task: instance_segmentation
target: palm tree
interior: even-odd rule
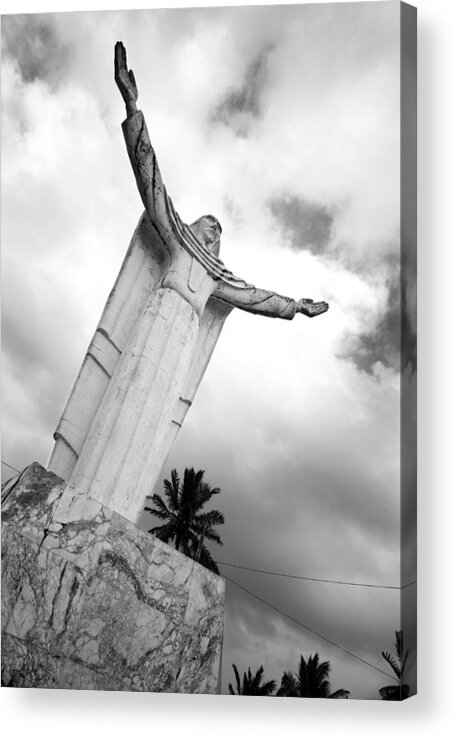
[[[294,697],[307,697],[320,698],[341,699],[348,698],[350,693],[348,690],[340,689],[332,693],[330,692],[331,686],[328,679],[330,670],[330,665],[329,661],[320,663],[318,652],[313,656],[309,655],[307,662],[301,654],[299,669],[296,675],[289,671],[285,672],[281,680],[281,685],[275,696]]]
[[[382,656],[390,666],[399,681],[399,685],[392,685],[384,687],[378,690],[383,700],[392,701],[400,701],[407,698],[409,693],[409,685],[402,683],[409,652],[408,649],[404,655],[403,640],[403,630],[395,631],[395,654],[391,654],[387,652],[382,651]]]
[[[145,511],[149,512],[164,523],[148,531],[166,543],[173,542],[176,549],[181,551],[215,573],[219,574],[218,568],[204,542],[206,540],[222,545],[220,537],[214,527],[225,523],[224,516],[217,510],[211,510],[207,512],[200,512],[212,496],[220,493],[220,488],[213,488],[203,480],[204,471],[185,468],[182,485],[176,469],[171,470],[171,480],[164,480],[164,493],[166,501],[158,493],[148,497],[155,505],[151,507],[144,507]]]
[[[263,665],[259,668],[253,677],[250,667],[248,668],[248,672],[243,672],[242,684],[240,678],[236,665],[232,664],[235,674],[237,691],[236,692],[230,683],[229,685],[229,694],[232,695],[255,696],[270,696],[276,687],[276,682],[272,680],[262,683],[262,680],[264,672]]]

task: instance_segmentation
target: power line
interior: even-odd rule
[[[223,574],[225,579],[254,598],[261,602],[291,621],[297,625],[303,628],[322,640],[326,642],[350,656],[384,675],[387,679],[391,678],[398,682],[400,681],[397,679],[378,667],[355,654],[349,650],[329,639],[308,626],[292,617],[261,597]]]
[[[338,580],[316,578],[314,577],[301,576],[252,568],[224,562],[218,561],[218,564],[252,572],[300,580],[327,583],[350,586],[385,589],[401,590],[416,583],[416,580],[407,584],[400,586],[396,586],[375,584],[354,582]]]
[[[225,579],[251,596],[280,614],[282,616],[288,619],[333,646],[355,659],[383,674],[389,678],[388,674],[378,667],[363,659],[347,649],[324,636],[308,626],[295,619],[261,597],[228,577],[224,575]],[[253,572],[301,580],[329,583],[352,586],[388,589],[402,589],[416,583],[415,581],[401,587],[386,585],[368,584],[364,583],[348,582],[337,580],[332,580],[293,575],[256,569],[218,561],[219,564]],[[2,464],[19,473],[18,469],[1,460]],[[414,658],[411,664],[413,664]]]
[[[13,470],[17,472],[19,472],[19,470],[7,463],[2,460],[1,463]]]
[[[223,565],[247,571],[281,577],[299,580],[334,584],[348,586],[383,589],[400,590],[413,585],[416,584],[416,580],[401,586],[384,585],[368,583],[362,583],[338,580],[326,579],[311,577],[295,575],[285,573],[262,570],[219,561],[216,563]],[[19,473],[19,470],[2,460],[1,463],[13,470]]]

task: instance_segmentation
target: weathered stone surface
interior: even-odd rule
[[[23,576],[20,589],[5,629],[6,633],[27,642],[36,644],[58,654],[64,653],[73,625],[83,591],[84,580],[82,571],[61,558],[44,549],[38,549],[35,559]]]
[[[187,629],[182,632],[182,648],[180,652],[175,687],[175,691],[183,693],[193,693],[193,684],[199,680],[200,693],[212,693],[216,691],[219,678],[222,648],[222,644],[216,635],[212,635],[206,632]]]
[[[157,539],[140,530],[119,514],[114,512],[104,541],[101,560],[99,564],[99,575],[110,581],[117,575],[109,569],[115,569],[115,561],[126,561],[140,583],[141,587],[145,590],[148,570],[157,544]]]
[[[186,556],[180,555],[175,558],[175,552],[165,544],[156,539],[156,546],[153,558],[147,573],[147,588],[148,602],[158,609],[168,614],[176,620],[182,620],[187,610],[191,583],[197,569],[201,568]]]
[[[8,623],[21,588],[24,577],[34,566],[38,550],[38,545],[19,533],[14,526],[3,525],[2,530],[1,552],[2,560],[1,597],[2,629],[2,634]]]
[[[37,464],[32,464],[9,489],[6,501],[8,513],[2,527],[2,626],[5,641],[2,651],[3,681],[11,686],[36,686],[64,688],[205,693],[217,693],[219,685],[219,668],[223,629],[223,580],[91,498],[82,495],[69,483],[64,487]],[[33,485],[36,481],[38,500],[33,500]]]
[[[97,575],[109,582],[115,582],[121,587],[135,591],[138,599],[151,605],[176,620],[183,620],[187,609],[191,576],[194,568],[203,569],[190,559],[156,538],[138,529],[117,513],[113,513],[106,539],[96,570]]]
[[[70,659],[66,659],[60,666],[58,681],[59,688],[66,689],[91,690],[116,691],[125,691],[126,688],[122,681],[113,674],[109,673],[100,673]]]
[[[36,462],[26,468],[15,478],[6,483],[5,487],[2,491],[2,523],[13,520],[23,536],[40,543],[53,513],[53,509],[57,501],[61,496],[64,483],[62,479],[44,469]]]
[[[158,610],[142,603],[137,610],[137,615],[134,627],[134,636],[128,656],[124,676],[125,682],[132,689],[140,691],[148,690],[162,692],[175,691],[175,678],[178,656],[181,640],[181,626]],[[199,684],[195,682],[195,691],[199,691]]]
[[[13,687],[59,688],[59,675],[61,664],[61,660],[46,650],[4,633],[2,637],[2,686]]]
[[[222,633],[224,592],[224,580],[219,577],[214,578],[212,573],[202,566],[195,564],[193,568],[189,589],[188,602],[184,620],[186,626],[197,629],[202,632],[208,633]]]
[[[105,537],[106,537],[112,512],[98,502],[82,494],[72,486],[68,484],[56,504],[47,527],[46,536],[42,542],[42,546],[57,552],[62,557],[73,563],[77,562],[77,566],[87,571],[91,571],[96,564],[102,549]]]
[[[124,669],[134,636],[134,626],[137,615],[137,601],[119,588],[115,587],[100,579],[94,577],[87,586],[84,599],[83,605],[80,611],[68,655],[75,660],[85,665],[95,667],[98,671],[122,673]]]

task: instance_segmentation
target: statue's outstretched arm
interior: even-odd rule
[[[287,319],[292,319],[299,312],[309,317],[313,317],[327,311],[329,306],[327,302],[313,302],[312,300],[303,298],[297,301],[291,298],[279,295],[271,291],[256,288],[252,286],[238,287],[229,284],[221,280],[217,280],[213,296],[246,311],[271,317]]]
[[[143,113],[137,110],[138,91],[133,72],[127,68],[126,49],[120,41],[115,44],[115,80],[125,102],[127,115],[122,127],[129,156],[133,169],[140,194],[149,219],[156,228],[164,240],[168,241],[174,232],[176,220],[182,227],[181,221],[173,206],[164,186],[155,153],[150,141],[148,132]]]

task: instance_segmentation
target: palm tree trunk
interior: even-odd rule
[[[199,561],[202,549],[205,533],[207,526],[206,524],[205,526],[199,540],[197,551],[194,559],[197,563]]]

